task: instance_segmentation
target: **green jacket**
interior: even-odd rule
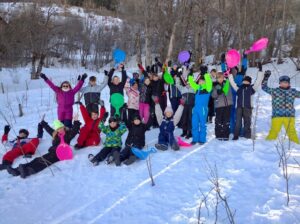
[[[113,132],[109,126],[110,125],[106,126],[104,125],[102,121],[99,125],[100,130],[105,134],[106,134],[106,138],[104,144],[105,147],[122,147],[122,138],[121,138],[123,134],[127,131],[127,129],[124,123],[120,123],[119,127],[114,131]]]

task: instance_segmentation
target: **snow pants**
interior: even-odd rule
[[[164,131],[166,132],[160,132],[158,138],[158,144],[166,145],[166,146],[170,145],[171,147],[175,144],[177,144],[176,140],[175,139],[173,131],[172,133],[168,132]]]
[[[115,151],[120,152],[121,148],[119,147],[105,147],[97,154],[96,155],[93,160],[93,162],[100,162],[105,160],[107,156],[111,154],[112,155]]]
[[[52,150],[40,157],[35,158],[35,159],[30,162],[26,164],[21,164],[19,165],[24,167],[23,168],[27,176],[37,173],[41,171],[55,163],[59,161],[60,161],[57,156],[55,150]]]
[[[145,124],[147,124],[149,120],[150,114],[150,105],[147,103],[139,103],[139,114],[142,121],[144,121]]]
[[[244,124],[244,137],[249,139],[250,137],[251,139],[251,124],[252,112],[252,108],[242,108],[240,107],[236,109],[236,122],[234,132],[234,136],[237,137],[238,137],[241,131],[242,124]]]
[[[84,127],[80,129],[80,133],[78,138],[77,141],[78,145],[86,147],[89,146],[95,146],[99,145],[101,140],[100,136],[97,132],[93,130],[89,131],[84,128],[86,127]]]
[[[73,109],[72,106],[69,108],[68,109],[62,108],[60,108],[64,106],[58,106],[58,118],[66,127],[71,128],[72,128]]]
[[[215,128],[215,132],[216,138],[221,139],[229,139],[230,129],[230,118],[231,106],[228,106],[224,107],[216,108]]]
[[[269,135],[265,138],[268,140],[275,140],[277,137],[282,127],[283,126],[284,126],[288,137],[289,137],[290,141],[292,141],[298,144],[300,143],[296,132],[295,125],[295,117],[275,117],[273,118],[272,119],[271,128],[269,132]]]
[[[29,142],[27,143],[22,146],[19,146],[15,147],[11,150],[6,153],[3,157],[3,161],[6,161],[12,164],[16,158],[22,155],[26,155],[28,154],[33,155],[35,152],[39,144],[39,140],[38,138],[34,138]]]
[[[206,124],[208,113],[208,108],[206,107],[194,107],[192,115],[192,130],[193,142],[198,142],[205,143],[206,141],[206,128],[207,130]]]

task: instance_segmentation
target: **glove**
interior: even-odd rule
[[[147,73],[150,73],[151,71],[151,67],[148,65],[146,68]]]
[[[9,125],[5,125],[4,130],[4,134],[7,135],[8,135],[8,134],[10,130],[11,129]]]
[[[185,99],[181,98],[179,101],[180,105],[184,106],[185,102]]]
[[[108,76],[108,72],[109,71],[105,70],[104,71],[105,76]]]
[[[258,62],[257,67],[261,73],[262,70],[262,63],[260,62]]]
[[[41,126],[47,125],[47,121],[46,123],[43,119],[39,124],[43,125]]]
[[[169,68],[170,67],[172,66],[172,61],[170,59],[167,64]]]
[[[159,61],[157,56],[156,58],[155,56],[155,62],[157,63]]]
[[[84,82],[88,75],[85,73],[81,76],[81,81],[83,81]]]
[[[120,121],[120,116],[119,115],[115,115],[116,122],[119,123]]]
[[[105,123],[109,115],[108,111],[107,113],[106,111],[102,119],[102,122]]]
[[[125,67],[124,64],[121,64],[119,65],[122,71],[126,68]]]
[[[101,107],[104,106],[104,101],[102,100],[100,100],[99,104]]]
[[[77,79],[77,81],[81,80],[81,75],[79,75]]]
[[[47,76],[43,73],[40,73],[40,77],[46,81],[47,80],[48,80]]]
[[[83,102],[78,101],[74,102],[74,104],[84,105],[81,103]]]
[[[153,99],[154,103],[157,104],[159,103],[159,98],[156,96],[154,96]]]
[[[138,64],[138,68],[143,72],[145,71],[144,67],[140,64]]]
[[[271,76],[271,72],[272,71],[269,70],[265,71],[264,76],[265,79],[267,79]]]
[[[203,65],[201,65],[200,68],[200,72],[203,76],[206,72],[207,74],[208,69],[207,66]]]

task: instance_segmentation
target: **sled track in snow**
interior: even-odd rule
[[[128,198],[136,191],[148,183],[152,182],[151,181],[150,177],[140,183],[125,195],[121,197],[110,206],[90,221],[86,221],[87,224],[92,224],[101,219],[104,215],[108,213]],[[154,179],[162,175],[190,156],[199,151],[206,146],[207,146],[210,141],[214,139],[214,137],[210,137],[205,145],[200,146],[197,148],[189,152],[180,158],[176,160],[163,169],[153,176]],[[62,216],[56,220],[50,223],[52,224],[56,224],[65,223],[64,221],[74,216],[75,215],[83,213],[88,207],[101,199],[100,197],[99,197],[78,208],[71,211]],[[157,140],[153,140],[148,143],[149,145]]]

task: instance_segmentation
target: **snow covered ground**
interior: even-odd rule
[[[252,146],[252,141],[241,138],[239,141],[220,142],[214,139],[214,124],[208,124],[208,141],[205,145],[183,148],[177,152],[170,150],[163,152],[158,152],[152,156],[152,167],[156,185],[152,188],[145,161],[139,161],[128,167],[124,165],[117,167],[103,163],[94,168],[87,158],[88,153],[97,153],[102,146],[91,147],[74,152],[75,156],[74,160],[59,162],[52,166],[53,177],[49,168],[26,179],[11,176],[5,170],[0,173],[0,224],[20,223],[24,224],[65,223],[75,224],[80,223],[126,223],[130,224],[141,223],[151,224],[166,223],[198,223],[198,211],[200,200],[211,190],[210,175],[209,167],[217,167],[222,194],[227,196],[230,209],[235,212],[235,223],[275,224],[280,223],[300,223],[300,169],[294,159],[300,161],[300,146],[291,143],[289,163],[290,181],[290,206],[286,206],[285,184],[274,142],[268,142],[264,140],[268,132],[271,119],[271,97],[260,90],[259,108],[256,130],[257,139],[254,152]],[[28,128],[32,137],[36,134],[36,127],[43,113],[47,114],[45,120],[51,123],[56,117],[56,106],[53,93],[41,80],[29,81],[29,68],[18,68],[14,70],[4,68],[0,73],[0,81],[9,92],[4,94],[0,93],[0,110],[4,113],[16,132],[21,128]],[[95,72],[80,69],[60,68],[42,70],[57,83],[63,79],[72,80],[74,84],[78,74],[85,72],[94,76]],[[203,204],[201,219],[204,223],[215,223],[214,211],[215,193],[208,195],[207,206],[209,213]],[[284,64],[276,67],[280,73],[292,76],[296,73],[294,65],[288,61]],[[45,133],[35,157],[45,153],[50,145],[51,137]],[[149,148],[157,142],[158,129],[147,132],[146,141]],[[269,84],[274,86],[278,85],[278,74],[274,67],[270,64],[264,66],[264,70],[269,69],[274,71]],[[221,204],[218,209],[218,223],[229,223],[226,217],[225,209]],[[23,102],[25,115],[21,118],[17,117],[17,97]],[[296,124],[298,133],[300,133],[300,100],[296,100],[297,115]],[[292,85],[300,88],[300,79],[292,78]],[[102,97],[107,102],[109,89],[105,88]],[[13,164],[25,163],[26,159],[20,158]],[[1,144],[0,151],[1,156],[5,153],[6,149]],[[257,69],[249,69],[247,74],[255,74]],[[1,129],[6,123],[1,116],[0,121]],[[16,116],[16,123],[9,108],[10,106]],[[15,133],[11,130],[9,137],[14,139]],[[176,130],[176,136],[181,134],[181,130]],[[97,74],[100,82],[103,74]],[[74,112],[79,109],[74,105]],[[29,89],[27,92],[25,79]]]

